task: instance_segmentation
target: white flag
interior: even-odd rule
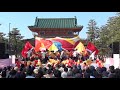
[[[89,56],[89,60],[91,57],[93,61],[95,57],[95,52],[97,51],[95,51]]]

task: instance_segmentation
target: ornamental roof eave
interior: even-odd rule
[[[28,27],[32,32],[36,32],[40,30],[67,30],[80,31],[83,29],[83,26],[78,26],[71,28],[41,28],[33,26],[28,26]]]
[[[80,25],[78,26],[79,25],[69,28],[70,29],[77,28],[75,29],[79,28],[83,28],[84,27]],[[44,28],[40,28],[43,29],[68,29],[66,28],[53,28],[48,27]],[[39,28],[41,27],[32,26],[28,26],[29,30],[31,28]]]

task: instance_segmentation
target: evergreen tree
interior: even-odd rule
[[[98,39],[99,35],[99,27],[98,29],[97,24],[95,20],[93,19],[91,19],[88,24],[88,28],[87,26],[88,30],[88,33],[87,31],[88,36],[87,39],[92,42],[95,43],[95,40]]]
[[[5,35],[3,32],[0,32],[0,43],[5,43],[5,39],[6,41],[5,37],[6,33]]]
[[[109,17],[107,22],[106,25],[100,27],[100,33],[99,40],[101,48],[102,50],[104,47],[104,50],[100,52],[102,53],[111,55],[109,54],[112,54],[112,48],[110,48],[110,45],[114,42],[120,42],[120,13],[117,13],[117,15],[112,17]]]
[[[18,28],[13,28],[11,32],[10,30],[9,37],[9,49],[10,53],[9,51],[10,54],[15,54],[17,57],[18,53],[19,55],[21,51],[23,46],[23,41],[22,43],[23,36],[21,36],[20,32],[21,31],[16,29]]]

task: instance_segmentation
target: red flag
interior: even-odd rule
[[[96,51],[95,54],[96,55],[97,55],[99,51],[98,50],[93,43],[89,42],[88,43],[88,44],[86,48],[86,50],[87,50],[91,53],[95,51]]]
[[[99,51],[96,47],[95,52],[96,50],[95,54],[96,56],[99,52]]]
[[[24,47],[21,53],[22,57],[26,58],[27,57],[27,53],[25,49]]]
[[[27,50],[28,50],[32,48],[32,45],[27,41],[24,47],[26,51]]]
[[[27,41],[24,47],[25,48],[23,48],[21,53],[24,58],[28,57],[27,56],[27,53],[33,46]]]

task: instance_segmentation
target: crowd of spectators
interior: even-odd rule
[[[27,63],[26,67],[25,64],[21,64],[20,67],[16,66],[15,67],[11,66],[5,67],[0,69],[0,77],[3,78],[120,78],[120,69],[116,68],[115,70],[114,66],[109,66],[108,70],[106,67],[99,67],[95,68],[95,67],[91,65],[92,66],[87,66],[87,68],[84,68],[80,65],[67,66],[63,64],[58,64],[55,66],[54,66],[50,64],[44,65],[46,64],[40,65],[38,65],[34,66],[34,65],[27,62]]]
[[[109,66],[109,68],[108,68],[101,64],[99,64],[99,62],[104,63],[102,60],[97,60],[97,58],[93,60],[90,58],[86,58],[86,59],[82,56],[78,55],[73,52],[72,55],[69,51],[69,55],[64,52],[58,53],[50,52],[50,54],[49,54],[44,51],[45,52],[38,53],[39,55],[39,57],[33,57],[36,56],[32,54],[30,57],[30,58],[20,60],[16,59],[16,63],[15,66],[9,66],[2,68],[0,68],[0,78],[120,78],[120,69],[113,66]],[[97,66],[96,68],[92,63],[96,64]]]

